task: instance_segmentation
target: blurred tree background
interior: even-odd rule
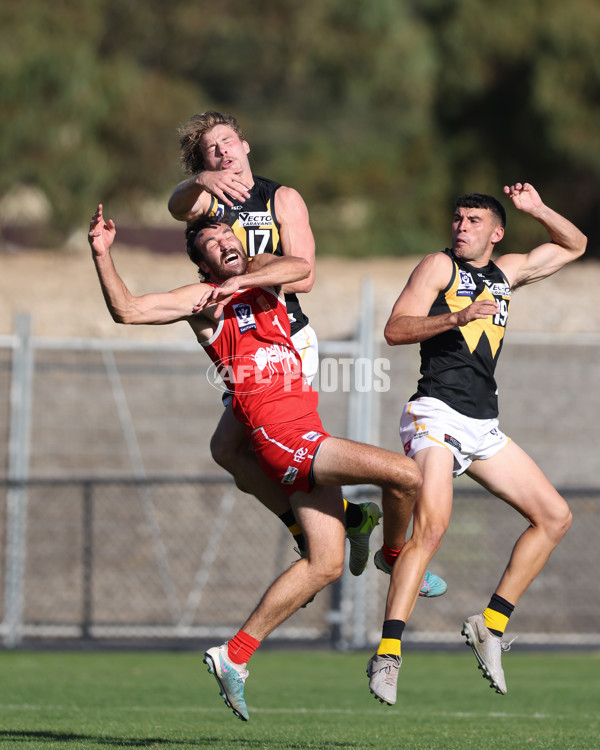
[[[297,188],[308,203],[319,254],[421,254],[442,248],[447,241],[455,196],[472,190],[500,195],[503,184],[531,180],[549,204],[573,220],[590,236],[589,254],[599,256],[600,220],[600,4],[595,0],[504,0],[501,4],[474,0],[286,0],[219,0],[4,0],[0,8],[0,105],[3,121],[0,137],[0,231],[16,223],[51,247],[85,224],[100,200],[117,220],[134,225],[169,222],[165,204],[175,184],[184,177],[179,164],[177,127],[195,113],[213,108],[236,115],[252,148],[253,171]],[[536,224],[510,211],[504,250],[526,250],[543,236]]]

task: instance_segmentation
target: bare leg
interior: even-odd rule
[[[550,555],[570,526],[571,514],[567,504],[531,458],[514,442],[510,443],[491,459],[474,462],[468,470],[469,475],[491,492],[512,506],[529,521],[530,525],[515,543],[508,565],[495,592],[514,605],[545,565]]]
[[[441,447],[433,447],[416,452],[414,460],[422,472],[423,481],[414,510],[413,532],[393,566],[386,606],[385,620],[395,619],[407,622],[415,606],[428,564],[439,547],[450,520],[453,494],[452,477],[453,457],[450,451]]]
[[[339,578],[343,569],[345,533],[343,518],[343,507],[340,490],[336,487],[315,487],[310,494],[296,492],[291,498],[292,507],[308,543],[307,557],[296,562],[271,585],[256,608],[241,628],[260,642],[325,586]]]
[[[319,484],[332,485],[373,484],[382,488],[382,501],[384,517],[384,539],[389,546],[402,547],[411,518],[418,489],[421,483],[420,473],[414,461],[402,455],[384,449],[339,438],[331,437],[322,443],[313,464],[314,477]]]

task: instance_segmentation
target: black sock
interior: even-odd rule
[[[353,503],[347,502],[345,513],[345,529],[356,527],[362,523],[363,518],[363,514],[361,506]]]

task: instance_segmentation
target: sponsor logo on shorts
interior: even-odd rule
[[[257,328],[254,316],[250,305],[246,303],[238,303],[232,305],[236,318],[240,332],[243,333],[249,330]]]
[[[308,448],[300,447],[295,452],[293,460],[297,463],[302,463],[305,459],[309,452]]]
[[[297,477],[298,472],[298,468],[289,466],[288,467],[281,481],[282,484],[293,484]]]
[[[271,215],[267,212],[255,212],[241,211],[238,217],[238,222],[241,227],[259,227],[272,226],[273,222]]]
[[[413,437],[413,439],[419,439],[429,435],[429,431],[419,426],[418,425],[417,430],[418,430]]]
[[[309,441],[314,442],[320,437],[322,436],[322,433],[320,433],[315,431],[311,431],[302,435],[302,439]]]
[[[476,285],[470,273],[459,269],[459,284],[456,292],[457,296],[467,296],[472,297],[474,292],[476,288]]]
[[[444,436],[444,441],[450,445],[451,445],[460,451],[462,448],[461,444],[457,439],[450,435],[446,434]]]

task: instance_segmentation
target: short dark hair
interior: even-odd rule
[[[204,214],[187,226],[185,232],[186,244],[186,248],[189,258],[198,268],[202,259],[201,254],[195,244],[198,234],[204,229],[224,224],[231,227],[236,218],[226,209],[222,214],[216,216]],[[199,269],[200,281],[205,281],[209,278]]]
[[[459,197],[456,202],[456,208],[478,208],[489,209],[500,221],[502,227],[506,227],[506,213],[504,207],[497,199],[490,195],[478,193],[469,193]]]

